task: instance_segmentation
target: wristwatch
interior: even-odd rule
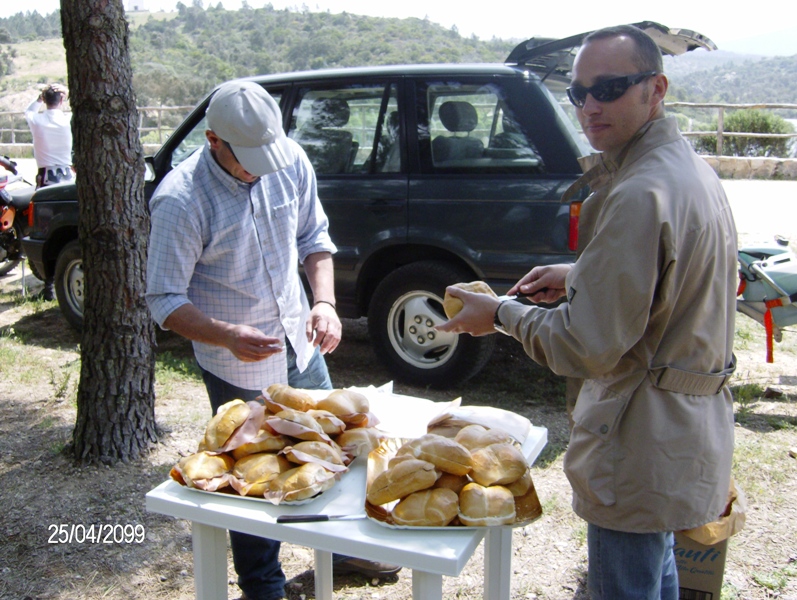
[[[499,303],[496,309],[494,316],[494,326],[495,330],[499,332],[504,334],[509,335],[509,333],[502,323],[499,317],[499,313],[501,306],[509,300],[504,300]]]

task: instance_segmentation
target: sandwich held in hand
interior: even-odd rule
[[[452,319],[457,314],[461,311],[464,305],[461,299],[451,296],[447,291],[444,296],[443,307],[445,313],[448,319]],[[457,283],[451,287],[456,287],[470,292],[487,294],[497,298],[497,294],[485,283],[481,281],[476,281],[468,283]]]

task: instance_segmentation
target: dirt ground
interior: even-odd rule
[[[79,337],[67,327],[55,303],[20,302],[18,272],[0,280],[0,482],[2,509],[0,522],[0,600],[129,599],[187,600],[194,597],[190,523],[146,512],[143,496],[167,478],[169,470],[181,455],[193,452],[210,413],[204,389],[199,381],[158,381],[156,411],[161,441],[145,459],[130,465],[77,467],[63,451],[74,427]],[[737,403],[737,445],[734,474],[747,495],[749,505],[746,528],[730,540],[723,598],[797,600],[797,342],[792,331],[776,349],[774,365],[764,363],[763,329],[740,315],[739,366],[734,386],[740,393],[751,387],[759,392]],[[493,359],[483,372],[463,388],[438,392],[396,385],[395,392],[445,401],[461,395],[464,403],[496,405],[509,408],[548,428],[549,443],[532,472],[543,507],[543,517],[513,533],[512,599],[585,599],[586,527],[570,510],[570,488],[562,471],[562,454],[568,439],[563,396],[564,382],[532,364],[512,340],[502,336]],[[344,342],[328,361],[335,386],[382,384],[391,379],[372,354],[364,321],[344,321]],[[370,581],[358,576],[335,577],[335,599],[408,599],[412,597],[411,574],[403,570],[396,578]],[[281,556],[290,600],[314,598],[311,549],[285,544]],[[483,556],[481,546],[458,578],[444,578],[444,598],[482,599]],[[60,543],[59,525],[111,530],[141,533],[142,541]],[[177,339],[161,336],[161,346],[179,357],[191,352],[187,345]],[[229,598],[240,596],[229,560]],[[547,400],[528,400],[533,389],[551,390]]]

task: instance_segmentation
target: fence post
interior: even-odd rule
[[[717,138],[717,146],[716,150],[718,158],[722,156],[723,148],[723,140],[724,118],[724,107],[719,107],[718,110]]]

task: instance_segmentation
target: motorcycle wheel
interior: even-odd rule
[[[18,266],[22,260],[21,244],[22,234],[21,225],[15,220],[10,230],[2,234],[1,241],[7,254],[5,259],[0,262],[0,276],[5,276]]]

